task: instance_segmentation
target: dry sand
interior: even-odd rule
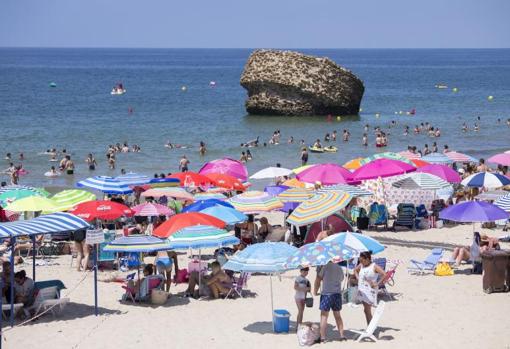
[[[57,260],[60,265],[37,267],[37,280],[59,278],[67,285],[71,302],[60,316],[55,319],[50,315],[24,326],[6,329],[4,348],[162,348],[196,348],[200,346],[211,348],[294,348],[299,347],[295,333],[274,335],[271,330],[271,311],[269,277],[261,275],[252,276],[248,283],[249,292],[246,298],[231,300],[198,300],[178,297],[175,293],[184,291],[185,285],[172,286],[173,295],[165,306],[123,304],[119,302],[123,291],[118,283],[99,283],[100,317],[93,316],[93,276],[90,272],[82,283],[73,290],[84,274],[70,268],[70,256],[63,256]],[[378,256],[402,260],[395,277],[396,284],[388,290],[395,295],[395,301],[388,301],[377,334],[380,342],[358,344],[352,340],[355,335],[347,331],[348,342],[339,342],[332,315],[328,335],[332,341],[315,347],[332,348],[376,347],[381,348],[509,348],[510,310],[510,293],[486,294],[482,291],[481,275],[469,275],[467,264],[460,267],[452,277],[420,276],[408,274],[406,270],[410,258],[424,259],[433,247],[452,249],[456,245],[470,245],[472,228],[469,224],[455,227],[412,232],[367,232],[377,238],[388,248]],[[280,281],[273,279],[275,307],[290,310],[294,326],[296,310],[293,298],[293,272],[285,273]],[[344,306],[342,315],[346,329],[361,329],[366,327],[362,309]],[[314,308],[305,310],[305,321],[319,322],[318,298]],[[502,235],[501,231],[485,231],[492,236]],[[181,255],[181,264],[187,264],[186,255]],[[24,265],[28,272],[32,265]],[[509,244],[504,244],[503,248],[510,248]]]

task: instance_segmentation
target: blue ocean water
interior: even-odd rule
[[[366,88],[360,116],[335,118],[329,123],[325,117],[277,117],[247,116],[244,107],[246,92],[238,82],[251,49],[22,49],[1,48],[0,53],[0,155],[11,152],[16,160],[20,151],[25,154],[24,167],[31,173],[21,178],[21,183],[48,186],[72,185],[76,180],[95,174],[118,175],[121,168],[147,174],[176,171],[180,157],[185,154],[191,159],[191,170],[198,170],[202,162],[225,156],[239,158],[241,152],[240,143],[260,136],[261,142],[268,141],[274,130],[282,130],[282,145],[251,148],[254,159],[247,164],[250,172],[278,162],[290,168],[299,166],[299,140],[303,139],[309,143],[335,130],[349,130],[352,135],[349,143],[338,141],[339,152],[332,154],[311,154],[310,162],[331,162],[342,163],[354,157],[370,155],[379,150],[374,147],[374,133],[369,134],[369,148],[361,147],[361,139],[364,125],[388,127],[393,119],[398,125],[388,130],[389,144],[385,151],[401,151],[412,145],[422,148],[425,143],[437,142],[441,150],[445,143],[452,149],[480,157],[508,150],[510,129],[505,123],[510,116],[510,49],[474,50],[469,49],[455,50],[368,50],[347,49],[331,50],[300,50],[304,53],[328,57],[351,70],[363,80]],[[53,147],[70,150],[77,167],[75,175],[49,179],[43,175],[51,165],[47,156],[37,154]],[[116,170],[108,170],[105,157],[106,145],[125,142],[141,145],[142,153],[118,154]],[[428,122],[442,130],[442,138],[432,139],[423,134],[403,136],[404,125],[413,126],[422,122]],[[91,174],[83,160],[91,151],[99,163],[97,170]],[[111,88],[121,80],[128,92],[121,96],[110,96]],[[462,133],[461,126],[464,121],[472,128],[479,115],[480,132]],[[189,149],[168,149],[163,146],[169,140],[173,143],[191,145]],[[209,149],[205,157],[198,156],[198,144],[203,140]],[[416,107],[416,116],[395,114]],[[440,82],[450,87],[442,90],[433,87]],[[293,145],[285,142],[291,135],[296,141]],[[9,164],[0,160],[1,170]],[[210,80],[217,82],[214,88],[209,85]],[[55,82],[57,87],[49,87],[50,82]]]

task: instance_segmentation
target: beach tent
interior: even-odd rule
[[[353,232],[354,228],[351,225],[342,215],[338,214],[333,214],[325,219],[323,225],[319,222],[316,222],[311,225],[306,235],[304,243],[307,244],[315,242],[318,235],[323,229],[322,228],[323,226],[327,226],[328,224],[332,224],[335,233],[344,232]]]

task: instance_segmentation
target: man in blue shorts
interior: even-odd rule
[[[319,288],[321,288],[320,299],[320,305],[319,307],[321,312],[320,329],[320,342],[324,341],[326,337],[326,332],[328,321],[329,312],[332,310],[340,335],[340,340],[343,341],[347,339],[344,336],[343,322],[340,313],[342,307],[341,290],[341,284],[344,277],[342,268],[336,263],[329,262],[328,264],[317,268],[317,274],[314,285],[314,295],[319,295]]]

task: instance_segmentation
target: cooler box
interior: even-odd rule
[[[290,314],[287,310],[281,309],[275,309],[273,313],[273,320],[274,332],[277,333],[289,332],[290,320]]]
[[[498,292],[505,292],[509,290],[509,285],[507,285],[508,272],[508,268],[510,253],[506,251],[498,250],[481,253],[483,270],[483,291],[487,293]]]

